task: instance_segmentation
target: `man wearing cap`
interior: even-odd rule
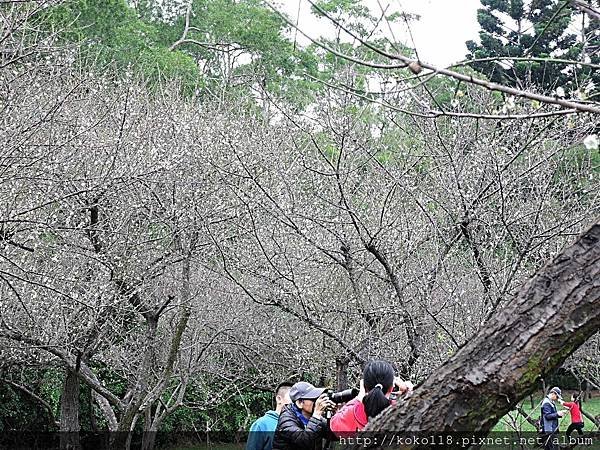
[[[558,399],[562,399],[560,387],[553,387],[543,401],[541,408],[541,417],[544,447],[547,450],[554,450],[558,448],[554,441],[555,440],[559,430],[559,418],[563,417],[565,411],[557,411],[555,403]]]
[[[289,394],[292,403],[283,407],[279,417],[278,424],[273,443],[273,450],[318,450],[322,448],[323,439],[332,437],[328,423],[324,416],[328,410],[333,410],[336,405],[326,395],[323,388],[315,388],[312,384],[305,382],[298,382],[291,387]]]

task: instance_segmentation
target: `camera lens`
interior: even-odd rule
[[[359,390],[355,388],[351,388],[353,389],[348,389],[343,391],[328,393],[329,397],[333,402],[338,404],[347,402],[351,400],[357,396],[359,392]]]

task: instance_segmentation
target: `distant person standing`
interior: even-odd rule
[[[248,439],[246,445],[246,450],[272,450],[274,434],[277,427],[280,412],[284,406],[291,403],[289,393],[292,383],[284,382],[278,385],[275,391],[275,410],[266,411],[265,415],[256,420],[250,428]]]
[[[541,408],[541,418],[544,446],[545,450],[555,450],[559,447],[553,442],[556,438],[559,430],[559,418],[563,418],[565,411],[557,411],[555,402],[562,399],[560,387],[553,387],[543,401]]]
[[[583,429],[584,425],[581,410],[581,406],[580,402],[579,397],[572,393],[571,402],[560,402],[563,406],[569,409],[571,417],[571,422],[569,426],[566,431],[566,436],[569,437],[574,430],[577,430],[578,434],[581,435],[583,434]]]

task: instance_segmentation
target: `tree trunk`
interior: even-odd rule
[[[338,391],[343,390],[348,388],[348,369],[349,361],[345,358],[336,358],[336,388]]]
[[[157,430],[151,429],[147,430],[144,430],[141,450],[153,450],[155,446],[155,442]]]
[[[131,445],[131,440],[133,436],[133,429],[135,426],[139,413],[135,412],[130,405],[126,410],[118,424],[117,431],[111,435],[111,450],[129,450]]]
[[[434,373],[399,407],[388,409],[367,427],[369,431],[389,431],[398,430],[429,433],[461,431],[487,434],[496,423],[522,399],[533,391],[540,377],[556,369],[571,354],[600,328],[600,223],[597,223],[573,244],[536,273],[522,288],[514,300],[504,309],[495,314],[481,331]]]
[[[395,292],[400,314],[404,324],[408,345],[406,366],[400,370],[402,376],[410,377],[413,373],[413,369],[417,362],[420,356],[421,340],[420,328],[416,326],[411,315],[406,307],[403,297],[403,290],[398,276],[392,267],[387,257],[372,243],[366,243],[365,247],[379,262],[384,269]]]
[[[152,408],[148,407],[144,412],[144,430],[142,440],[142,445],[141,450],[154,450],[156,434],[158,427],[155,422],[152,412]]]
[[[534,427],[536,427],[536,421],[531,417],[532,413],[526,413],[521,406],[517,405],[516,409],[519,414],[524,417],[527,422]],[[532,409],[536,406],[534,405],[533,404]]]
[[[547,388],[546,383],[544,378],[542,376],[541,380],[542,388],[542,396],[546,394],[547,392]]]
[[[60,450],[80,450],[79,433],[80,429],[79,422],[79,392],[80,388],[78,375],[73,371],[67,370],[60,401]]]
[[[600,430],[600,420],[585,411],[586,410],[581,409],[581,413],[589,420],[590,420],[593,425],[599,430]]]
[[[587,401],[591,400],[592,396],[591,391],[591,384],[590,382],[586,382],[586,394],[585,396]]]
[[[90,388],[89,390],[88,405],[87,403],[91,431],[96,434],[99,432],[98,424],[94,408],[94,401],[93,390],[92,392]]]
[[[596,378],[588,374],[585,378],[586,383],[589,385],[589,389],[592,390],[592,389],[596,389],[600,390],[600,381]]]

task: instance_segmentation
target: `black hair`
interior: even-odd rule
[[[279,395],[282,388],[285,388],[290,389],[293,385],[293,383],[287,382],[284,381],[277,385],[276,389],[275,390],[275,396]]]
[[[573,393],[571,397],[572,401],[578,404],[579,407],[582,408],[581,393],[581,392],[577,393]]]
[[[386,361],[380,360],[373,360],[366,363],[363,372],[364,387],[367,392],[363,399],[363,402],[368,419],[375,417],[390,405],[390,401],[384,394],[393,386],[394,376],[394,370],[391,364]]]
[[[293,383],[285,381],[278,384],[274,391],[274,394],[271,401],[272,401],[272,406],[276,408],[277,402],[277,395],[280,395],[280,390],[284,388],[289,389],[293,386]]]

